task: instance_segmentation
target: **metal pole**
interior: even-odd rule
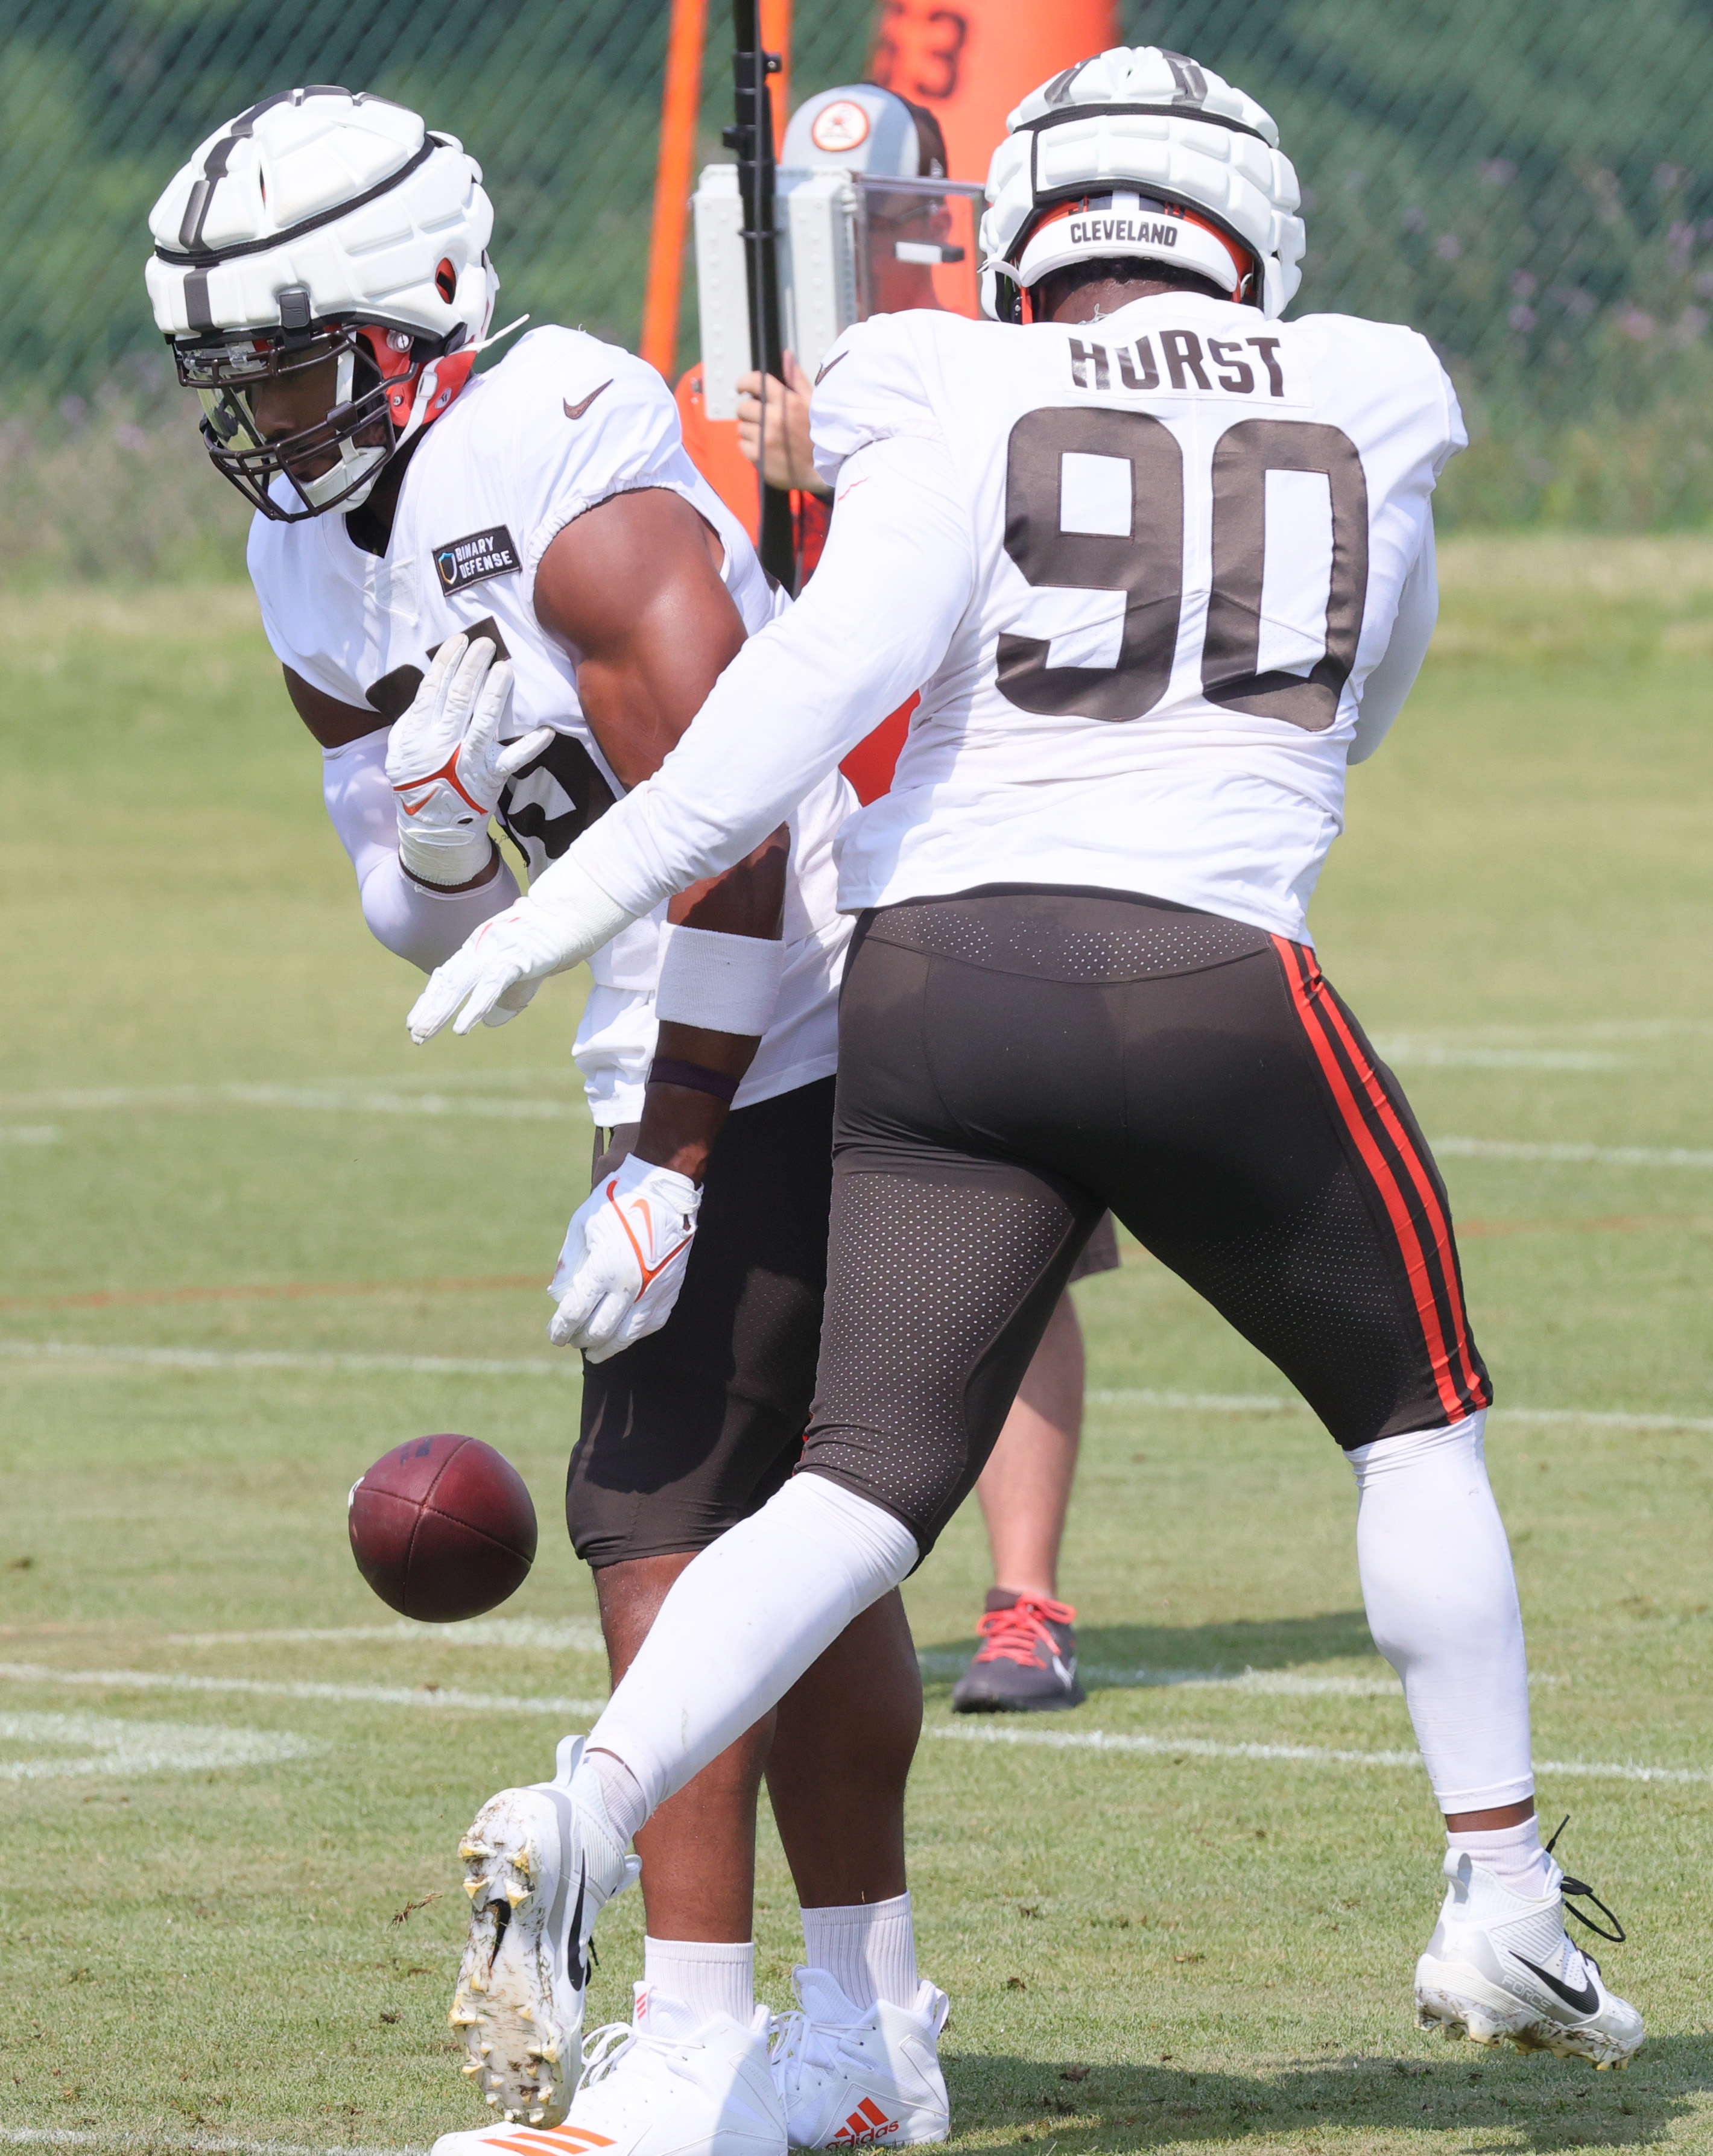
[[[783,380],[783,353],[778,275],[774,182],[775,159],[768,74],[779,69],[779,58],[762,50],[759,0],[733,0],[735,125],[724,136],[738,159],[753,362],[765,377]],[[789,493],[761,484],[759,552],[764,568],[789,590],[795,590],[795,545]]]

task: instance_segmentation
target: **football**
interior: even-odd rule
[[[521,1584],[532,1566],[538,1536],[534,1507],[523,1479],[500,1452],[478,1440],[453,1433],[417,1438],[389,1450],[353,1485],[348,1497],[348,1533],[358,1567],[375,1593],[391,1607],[413,1620],[445,1624],[479,1615],[502,1604]]]

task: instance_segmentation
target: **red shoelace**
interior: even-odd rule
[[[1059,1647],[1047,1630],[1048,1624],[1073,1625],[1078,1614],[1073,1607],[1054,1600],[1025,1594],[1008,1609],[986,1612],[979,1620],[978,1630],[985,1642],[973,1660],[977,1663],[1007,1659],[1023,1666],[1048,1666]],[[1047,1651],[1044,1661],[1038,1650],[1044,1646]]]

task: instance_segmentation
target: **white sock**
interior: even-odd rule
[[[1378,1440],[1347,1454],[1358,1481],[1357,1557],[1364,1600],[1375,1645],[1397,1671],[1435,1796],[1443,1814],[1480,1810],[1519,1801],[1533,1795],[1526,1663],[1521,1621],[1509,1546],[1488,1479],[1483,1449],[1484,1412],[1448,1427]]]
[[[1533,1816],[1510,1827],[1448,1834],[1448,1842],[1453,1853],[1466,1854],[1490,1873],[1511,1893],[1529,1899],[1543,1900],[1553,1892],[1561,1872],[1541,1845],[1538,1818]]]
[[[731,1528],[697,1556],[674,1583],[635,1659],[589,1735],[589,1752],[615,1754],[643,1793],[646,1818],[771,1708],[856,1616],[902,1581],[918,1559],[918,1544],[898,1519],[823,1475],[800,1472],[753,1516]]]
[[[754,1943],[722,1943],[659,1940],[646,1935],[644,1981],[649,1988],[688,2006],[697,2025],[720,2012],[747,2027],[754,2014]]]
[[[910,1893],[873,1903],[801,1909],[807,1964],[831,1974],[853,2005],[866,2012],[880,1999],[898,2006],[913,2006],[918,1989]]]

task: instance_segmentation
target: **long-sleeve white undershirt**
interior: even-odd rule
[[[1364,683],[1348,762],[1361,762],[1375,752],[1401,711],[1422,665],[1438,619],[1438,598],[1434,534],[1430,508],[1419,552],[1402,587],[1397,612],[1386,652],[1371,670]]]
[[[397,801],[384,770],[388,732],[383,728],[337,748],[324,750],[323,792],[327,813],[354,867],[366,924],[383,946],[429,973],[445,961],[483,921],[516,902],[519,889],[502,857],[492,878],[475,890],[438,892],[408,876],[398,857]]]

